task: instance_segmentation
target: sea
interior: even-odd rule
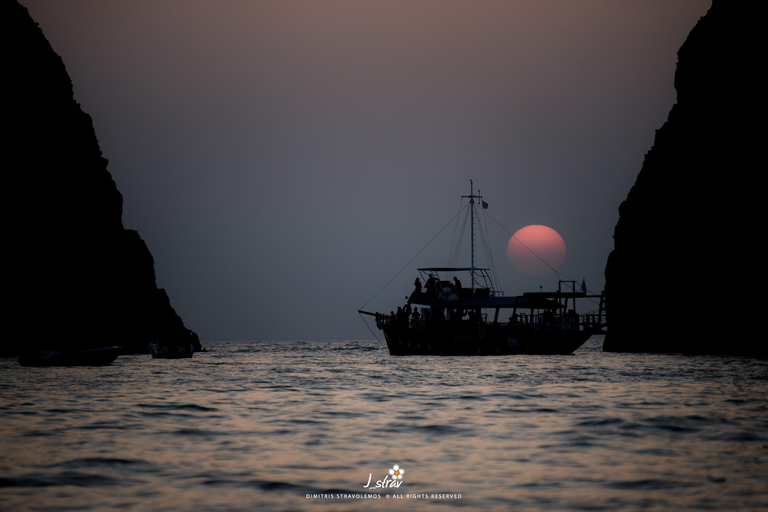
[[[433,357],[391,357],[378,340],[296,341],[206,341],[207,351],[185,360],[154,360],[148,355],[121,356],[109,367],[23,368],[13,359],[0,359],[0,509],[16,511],[288,511],[423,510],[510,511],[575,510],[591,511],[768,510],[768,360],[743,357],[604,353],[598,336],[569,356]]]

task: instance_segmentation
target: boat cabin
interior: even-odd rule
[[[505,324],[509,326],[539,328],[551,328],[559,330],[580,330],[599,331],[602,317],[603,295],[589,295],[583,291],[577,291],[575,281],[559,281],[557,292],[527,292],[520,296],[504,296],[503,292],[494,289],[488,270],[481,268],[430,267],[418,269],[421,276],[414,281],[414,289],[410,296],[405,310],[399,311],[399,318],[381,319],[385,324],[396,320],[401,324],[406,314],[409,326],[413,328],[425,328],[430,323],[443,320],[482,322],[494,325]],[[576,312],[576,299],[600,298],[599,313],[579,316]],[[503,309],[511,310],[508,317],[500,314]],[[464,285],[459,276],[463,277],[468,286]]]

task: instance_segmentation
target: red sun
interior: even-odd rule
[[[507,256],[512,266],[523,274],[532,275],[545,275],[560,267],[564,262],[566,254],[566,247],[563,238],[553,229],[543,225],[529,225],[519,230],[510,238],[507,248]]]

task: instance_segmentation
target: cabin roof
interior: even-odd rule
[[[429,267],[425,268],[421,268],[417,269],[418,271],[435,272],[453,272],[464,271],[468,272],[473,270],[471,267]],[[474,270],[476,271],[488,270],[490,269],[484,268],[475,267]]]
[[[409,299],[409,303],[447,308],[460,309],[488,308],[495,309],[500,308],[547,309],[556,309],[561,307],[556,301],[541,297],[514,296],[500,297],[473,297],[468,299],[451,301],[443,299],[427,294],[414,294]]]

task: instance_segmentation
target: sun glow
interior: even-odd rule
[[[553,229],[543,225],[529,225],[515,232],[509,240],[507,248],[507,256],[513,267],[523,274],[532,275],[546,275],[554,269],[558,269],[564,262],[566,254],[566,247],[563,238]]]

